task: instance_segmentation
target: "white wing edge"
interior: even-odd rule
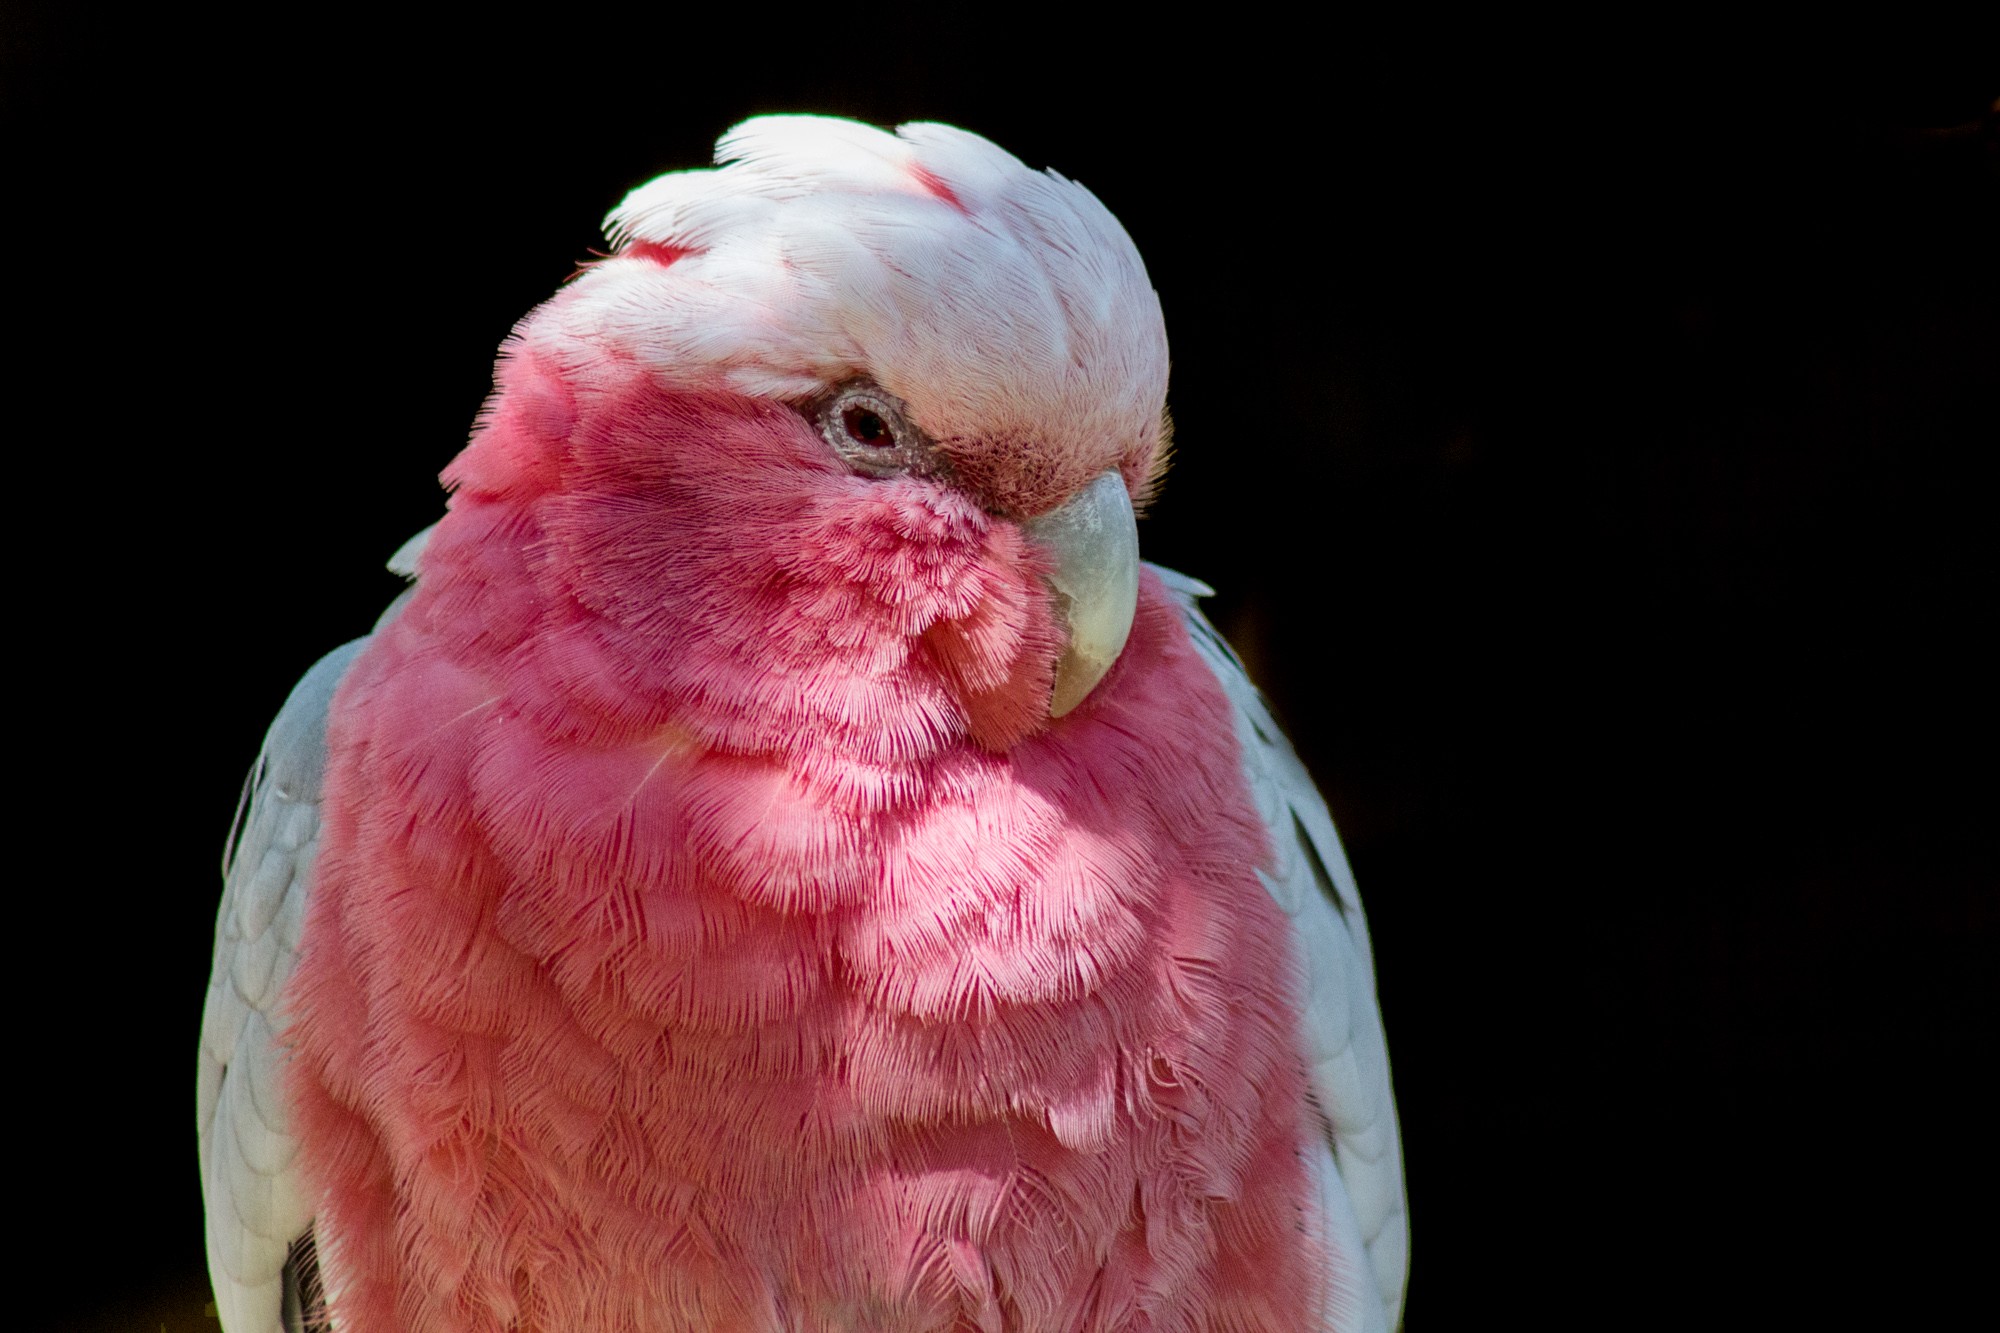
[[[1327,1151],[1316,1164],[1334,1284],[1328,1305],[1326,1329],[1388,1331],[1399,1327],[1408,1274],[1408,1220],[1399,1131],[1366,922],[1355,881],[1326,805],[1236,655],[1200,611],[1196,599],[1213,594],[1205,584],[1162,567],[1148,566],[1176,598],[1197,652],[1215,674],[1233,708],[1244,770],[1256,806],[1272,836],[1275,863],[1258,876],[1294,924],[1300,944],[1306,989],[1305,1024],[1313,1092],[1328,1130]]]
[[[246,784],[245,803],[226,858],[211,977],[204,1010],[198,1067],[197,1117],[210,1277],[224,1333],[278,1333],[286,1327],[286,1262],[292,1243],[309,1229],[312,1217],[296,1169],[296,1143],[288,1130],[283,1084],[287,1053],[274,1039],[285,1023],[279,1007],[296,955],[318,840],[327,712],[336,687],[366,642],[360,638],[326,655],[303,676],[276,717]]]
[[[408,539],[387,561],[386,566],[392,573],[400,574],[413,582],[418,578],[420,561],[438,525],[433,523]]]

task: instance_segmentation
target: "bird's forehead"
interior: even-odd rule
[[[893,134],[851,122],[811,117],[771,117],[747,122],[720,141],[715,169],[670,174],[635,190],[607,221],[608,235],[633,264],[609,264],[589,276],[614,335],[667,376],[703,377],[763,396],[800,397],[861,374],[874,378],[909,403],[923,427],[941,439],[1009,437],[1061,459],[1075,452],[1122,454],[1156,435],[1166,389],[1167,349],[1161,310],[1136,249],[1116,219],[1085,188],[1052,173],[1036,172],[981,137],[940,124],[906,125]]]

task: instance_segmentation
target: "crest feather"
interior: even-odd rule
[[[907,124],[893,134],[850,121],[808,116],[775,116],[746,121],[719,141],[714,168],[667,174],[635,190],[607,219],[607,233],[622,258],[597,266],[578,284],[568,331],[608,339],[670,381],[796,400],[851,378],[870,377],[903,399],[933,438],[963,446],[954,461],[990,474],[983,479],[1007,507],[1030,513],[1115,464],[1142,485],[1157,449],[1167,375],[1167,350],[1161,311],[1135,247],[1118,222],[1087,189],[1053,172],[1037,172],[978,135],[936,123]]]

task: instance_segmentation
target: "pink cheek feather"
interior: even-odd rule
[[[1150,574],[1122,662],[1078,711],[1051,726],[1045,706],[1061,634],[1020,533],[937,484],[852,477],[789,409],[721,393],[672,393],[616,365],[595,366],[587,393],[521,351],[481,432],[450,472],[457,494],[426,555],[418,596],[350,671],[333,708],[322,855],[293,1000],[294,1095],[350,1327],[460,1329],[1301,1329],[1321,1278],[1307,1249],[1306,1100],[1288,926],[1251,871],[1269,851],[1240,774],[1227,704]]]
[[[623,722],[645,730],[672,721],[729,750],[836,749],[879,766],[916,762],[969,734],[979,743],[1001,749],[1041,726],[1062,638],[1035,559],[1012,524],[997,523],[958,492],[928,480],[872,480],[848,473],[804,420],[782,406],[719,394],[671,394],[636,372],[614,388],[597,390],[577,419],[560,384],[531,383],[528,408],[513,410],[510,382],[488,433],[470,452],[496,455],[508,470],[488,478],[485,458],[454,466],[461,506],[484,498],[469,482],[497,499],[532,493],[538,592],[570,608],[543,616],[531,648],[557,682],[616,682],[615,712],[645,700],[657,706]],[[533,363],[519,357],[511,368],[535,380]],[[513,437],[538,433],[538,448]]]

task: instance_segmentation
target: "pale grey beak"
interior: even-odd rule
[[[1066,503],[1022,524],[1028,538],[1051,556],[1053,568],[1048,580],[1057,595],[1069,630],[1069,642],[1057,668],[1049,712],[1058,719],[1076,707],[1105,675],[1126,644],[1136,609],[1139,566],[1137,522],[1121,473],[1113,469],[1100,475]]]

